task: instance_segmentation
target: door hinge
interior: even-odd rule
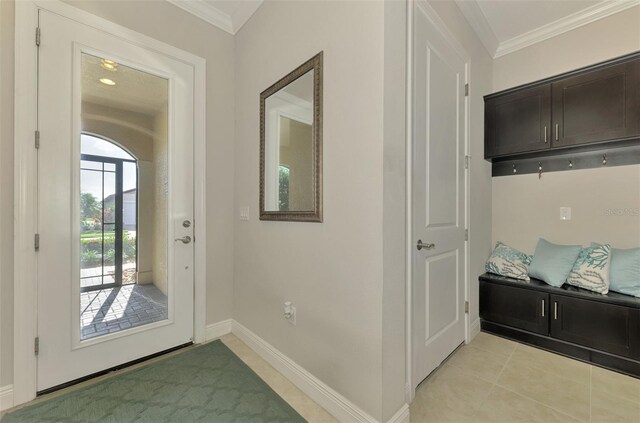
[[[35,337],[34,342],[34,353],[36,356],[39,355],[39,351],[40,347],[39,337]]]
[[[38,149],[40,148],[40,132],[41,131],[37,130],[35,132],[35,148]]]
[[[465,314],[468,314],[469,312],[469,302],[467,301],[465,301]]]
[[[465,85],[465,97],[468,96],[469,96],[469,85],[467,82]]]
[[[35,251],[39,251],[40,245],[40,236],[39,234],[35,234],[34,239],[34,247]]]
[[[41,31],[40,27],[37,27],[36,29],[35,38],[36,46],[40,46],[41,40]]]
[[[469,155],[465,155],[465,169],[469,169],[471,156]]]
[[[465,241],[468,241],[469,239],[469,230],[467,229],[465,229]]]

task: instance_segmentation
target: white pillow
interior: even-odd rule
[[[598,244],[592,244],[592,246],[587,248],[582,249],[567,279],[568,284],[582,288],[602,294],[607,294],[609,290],[610,280],[609,276],[610,272],[611,254],[611,248],[609,244],[602,245]]]
[[[524,253],[501,242],[497,242],[496,246],[494,250],[485,265],[485,269],[487,272],[508,277],[529,281],[528,271],[528,267],[531,262],[531,256]]]

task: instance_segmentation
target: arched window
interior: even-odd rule
[[[81,134],[80,200],[80,219],[81,237],[80,241],[81,281],[81,291],[87,291],[122,285],[129,283],[136,283],[137,259],[137,201],[138,179],[137,160],[132,154],[116,143],[96,135]]]

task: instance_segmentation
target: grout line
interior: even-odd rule
[[[526,396],[511,389],[502,385],[497,385],[502,389],[504,389],[518,396],[531,401],[539,405],[541,405],[558,413],[568,417],[573,420],[582,421],[582,420],[563,411],[557,409],[549,405],[534,398]]]
[[[516,350],[517,346],[517,344],[513,349],[509,355],[502,368],[498,374],[494,383],[488,393],[487,398],[488,399],[494,390],[497,385],[498,387],[498,382],[503,373],[511,359]]]
[[[534,398],[529,396],[526,396],[521,393],[517,392],[510,388],[502,384],[498,384],[500,375],[496,382],[497,386],[519,396],[532,401],[536,403],[568,417],[575,420],[581,421],[579,418],[567,413],[567,412],[559,410],[549,404],[545,403]],[[527,363],[521,364],[532,370],[537,371],[542,371],[546,373],[546,370],[540,370],[535,368],[531,366]],[[566,378],[562,376],[556,375],[556,376],[569,381],[582,385],[582,383],[576,381],[571,379]],[[589,408],[589,421],[591,420],[591,408]],[[591,379],[589,382],[590,396],[591,394]],[[591,406],[591,397],[589,400],[589,407]],[[572,359],[566,358],[570,360]]]

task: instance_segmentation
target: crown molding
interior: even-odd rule
[[[237,9],[232,16],[223,12],[211,4],[201,0],[167,0],[168,2],[217,27],[235,36],[238,31],[249,19],[260,6],[264,0],[248,1],[237,1]]]
[[[490,56],[494,57],[499,46],[499,42],[484,14],[476,1],[464,0],[455,0],[456,4],[464,16],[476,33]]]
[[[500,42],[493,56],[495,58],[508,54],[580,27],[630,8],[636,6],[640,5],[640,0],[606,0],[563,18],[545,25],[523,34],[505,41]]]

